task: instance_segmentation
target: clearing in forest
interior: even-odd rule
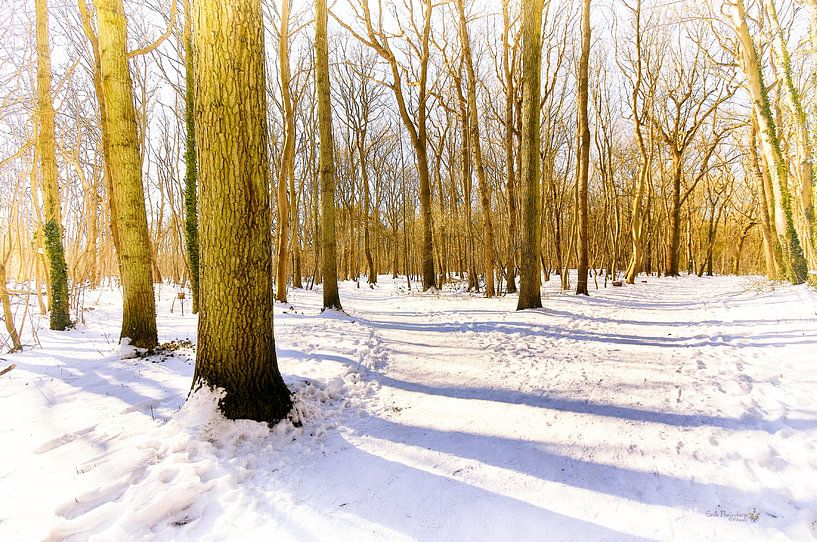
[[[817,408],[815,356],[817,341],[817,295],[804,286],[795,287],[742,277],[655,279],[633,286],[592,290],[590,298],[559,294],[556,281],[547,284],[543,310],[515,312],[516,297],[489,299],[450,290],[434,295],[405,292],[405,281],[383,276],[375,289],[341,283],[344,313],[320,313],[320,291],[292,290],[289,304],[276,306],[275,325],[280,367],[295,397],[301,428],[284,421],[271,430],[255,422],[223,420],[216,412],[213,395],[201,393],[185,404],[194,366],[196,316],[169,312],[174,291],[164,287],[157,303],[160,342],[177,342],[147,357],[127,357],[133,352],[116,347],[121,300],[117,290],[103,290],[86,297],[100,300],[86,311],[86,324],[67,334],[40,330],[41,345],[4,360],[18,366],[0,379],[2,463],[0,469],[0,540],[70,539],[245,540],[265,539],[454,540],[806,539],[817,536]]]

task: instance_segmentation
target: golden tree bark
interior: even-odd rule
[[[325,0],[317,0],[315,6],[315,73],[318,108],[319,138],[319,170],[321,193],[322,230],[321,234],[323,287],[323,308],[342,310],[337,283],[335,224],[335,169],[333,151],[333,138],[331,122],[331,107],[330,94],[327,26],[328,12]]]
[[[516,249],[515,240],[517,225],[517,218],[516,171],[514,165],[514,116],[515,90],[510,41],[510,27],[509,0],[502,0],[503,18],[503,31],[502,36],[503,56],[502,63],[504,77],[505,91],[504,117],[505,129],[504,151],[505,155],[507,176],[508,219],[507,250],[507,283],[506,290],[509,294],[517,292],[516,281]]]
[[[764,82],[762,68],[753,39],[750,34],[746,20],[746,14],[743,0],[735,0],[731,10],[733,26],[738,38],[742,55],[742,64],[758,125],[761,146],[772,180],[775,209],[775,220],[776,232],[783,250],[785,272],[788,280],[796,284],[804,282],[807,278],[808,271],[801,244],[794,225],[790,193],[788,183],[789,169],[783,154],[774,117],[772,113],[767,88]]]
[[[801,243],[811,268],[817,267],[817,254],[814,244],[814,225],[815,217],[813,195],[814,176],[811,134],[808,126],[807,117],[800,92],[794,82],[790,56],[779,21],[774,1],[763,0],[770,21],[777,63],[781,72],[786,101],[793,118],[797,164],[794,175],[798,181],[797,199],[799,212]]]
[[[637,0],[631,9],[634,19],[634,37],[636,50],[635,71],[632,77],[633,89],[630,97],[633,119],[633,124],[639,155],[639,169],[631,205],[631,214],[630,235],[632,247],[632,251],[625,277],[627,284],[634,284],[636,275],[641,272],[644,258],[644,248],[643,244],[644,224],[642,207],[647,186],[650,180],[651,161],[652,151],[652,130],[650,130],[649,150],[644,138],[642,120],[643,111],[639,113],[638,102],[643,82],[643,65],[641,15],[641,1]],[[654,88],[651,86],[648,99],[652,99]],[[648,108],[651,104],[645,104],[644,109]]]
[[[37,84],[38,101],[37,105],[39,128],[37,132],[37,147],[41,167],[45,222],[44,228],[46,249],[49,262],[49,286],[50,329],[55,330],[65,330],[71,326],[68,295],[67,270],[64,251],[59,189],[55,144],[55,116],[51,94],[51,64],[48,31],[48,21],[47,0],[36,0]]]
[[[113,177],[110,171],[110,162],[111,164],[109,138],[107,130],[107,116],[104,95],[102,88],[101,64],[98,38],[92,27],[91,15],[85,0],[77,0],[84,32],[91,45],[93,58],[93,82],[100,115],[101,139],[104,169],[104,184],[107,197],[106,199],[109,211],[109,225],[114,248],[114,252],[118,260],[120,249],[119,234],[116,219],[116,205],[113,195]]]
[[[287,189],[288,180],[294,176],[295,135],[295,116],[289,87],[291,78],[289,60],[289,24],[290,0],[281,0],[281,17],[279,43],[280,78],[284,116],[283,131],[284,143],[278,177],[277,196],[277,249],[276,290],[275,299],[280,302],[287,302],[288,251],[290,224]]]
[[[761,231],[763,238],[764,253],[768,278],[777,280],[781,278],[781,248],[777,236],[773,234],[774,224],[773,214],[775,208],[769,204],[773,198],[770,180],[764,173],[761,160],[757,151],[757,131],[755,115],[753,113],[748,143],[750,164],[750,168],[756,179],[757,190],[760,195],[760,205]]]
[[[123,291],[123,317],[121,338],[128,338],[134,346],[151,349],[157,344],[154,291],[152,282],[151,249],[145,207],[145,196],[142,181],[142,159],[139,148],[132,85],[127,52],[127,24],[121,0],[97,0],[97,15],[101,84],[106,119],[102,129],[107,135],[110,161],[108,171],[112,178],[109,184],[115,205],[114,218],[119,237],[119,257]]]
[[[273,305],[268,143],[266,116],[265,73],[262,15],[260,0],[193,1],[194,21],[196,107],[196,140],[205,143],[197,148],[200,197],[200,294],[198,340],[194,388],[203,385],[224,389],[220,407],[225,416],[233,419],[244,418],[273,423],[286,417],[291,408],[291,398],[278,369],[273,328]]]
[[[22,350],[22,346],[19,335],[14,322],[14,315],[11,309],[11,304],[6,285],[7,281],[5,262],[5,258],[0,256],[0,305],[2,305],[3,317],[4,323],[11,342],[10,352],[14,353]]]

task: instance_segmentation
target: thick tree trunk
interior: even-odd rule
[[[119,235],[119,256],[124,302],[121,338],[129,338],[134,347],[153,348],[157,343],[154,291],[152,282],[151,249],[145,207],[145,196],[142,181],[142,160],[139,147],[131,78],[127,54],[127,24],[121,0],[97,0],[101,78],[101,84],[107,118],[103,129],[108,135],[110,160],[109,171],[113,177],[111,184],[115,206],[114,217]]]
[[[225,416],[232,419],[243,418],[273,423],[286,417],[291,408],[291,397],[278,370],[273,329],[273,307],[268,148],[266,117],[264,44],[261,5],[257,0],[232,0],[228,2],[194,2],[194,44],[197,55],[195,84],[197,89],[196,120],[197,140],[209,142],[199,148],[200,208],[201,291],[198,342],[194,388],[204,385],[223,389],[225,393],[219,404]]]
[[[41,166],[45,221],[44,229],[46,248],[50,271],[49,305],[50,311],[50,330],[64,330],[71,326],[69,307],[67,276],[67,269],[64,252],[57,165],[56,161],[54,112],[51,94],[51,64],[48,31],[48,21],[47,0],[36,0],[37,83],[37,106],[39,126],[37,133],[37,147]]]
[[[539,110],[541,73],[541,29],[543,0],[531,0],[523,3],[522,8],[523,52],[523,70],[522,147],[521,154],[522,158],[521,177],[524,183],[523,194],[523,214],[520,277],[520,289],[517,310],[541,307],[541,272],[539,260],[541,232],[540,224],[541,202],[539,171],[540,167],[540,121]]]
[[[319,163],[321,191],[322,231],[323,308],[342,310],[337,283],[335,225],[335,169],[333,151],[333,136],[332,132],[327,29],[327,13],[326,0],[316,0],[315,71],[320,143]]]

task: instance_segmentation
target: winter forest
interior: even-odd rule
[[[0,540],[390,540],[816,540],[817,524],[817,242],[814,195],[817,134],[817,0],[0,0]]]

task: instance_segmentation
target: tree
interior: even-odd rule
[[[509,0],[502,0],[503,29],[502,36],[502,70],[505,95],[504,112],[505,137],[503,146],[505,155],[507,177],[508,221],[507,265],[506,292],[511,293],[517,292],[516,281],[516,256],[517,202],[516,171],[514,163],[514,109],[516,89],[514,73],[515,60],[517,48],[513,46],[513,55],[511,51],[512,47],[510,41],[511,21],[509,11]]]
[[[522,12],[523,54],[522,62],[523,68],[522,145],[521,154],[521,178],[524,184],[522,201],[523,211],[520,280],[520,289],[517,310],[542,307],[540,284],[541,283],[540,250],[541,228],[540,224],[541,200],[539,175],[540,119],[539,115],[541,56],[541,32],[543,0],[523,1]]]
[[[45,222],[44,233],[50,273],[50,328],[54,330],[64,330],[71,326],[68,295],[67,268],[64,249],[58,177],[56,158],[54,111],[51,95],[51,64],[48,34],[48,23],[47,0],[36,0],[37,81],[37,118],[40,126],[37,132],[37,154],[40,159],[44,202]]]
[[[633,38],[635,42],[635,58],[631,60],[632,70],[621,69],[632,86],[630,97],[630,105],[639,159],[638,172],[633,193],[630,223],[630,239],[632,243],[632,249],[625,279],[628,284],[634,284],[636,275],[641,272],[644,261],[644,214],[643,205],[645,193],[650,180],[650,172],[652,168],[652,128],[649,132],[649,139],[644,138],[644,122],[649,112],[655,93],[655,85],[656,77],[651,77],[645,95],[644,104],[641,103],[644,81],[644,63],[650,64],[642,44],[644,37],[641,22],[641,0],[636,0],[634,5],[624,5],[633,14]],[[658,64],[654,69],[660,66],[660,58]]]
[[[382,103],[383,87],[374,82],[376,71],[377,55],[357,42],[353,42],[356,46],[351,53],[347,51],[347,45],[344,41],[342,54],[346,61],[338,66],[337,80],[338,101],[345,114],[340,119],[347,129],[349,137],[349,152],[357,155],[357,164],[360,175],[362,199],[363,239],[363,250],[366,262],[368,284],[377,284],[377,272],[372,247],[372,214],[377,215],[377,205],[372,210],[371,195],[371,183],[369,175],[371,164],[370,155],[373,147],[381,142],[374,140],[370,136],[373,113],[377,113]]]
[[[15,326],[14,315],[11,309],[11,304],[9,294],[7,290],[6,257],[3,253],[0,257],[0,304],[2,307],[2,314],[5,327],[11,341],[10,353],[22,351],[22,346],[18,332]]]
[[[418,88],[418,99],[416,121],[411,117],[403,87],[403,68],[392,50],[389,40],[391,34],[380,27],[374,26],[368,0],[360,0],[360,18],[366,29],[365,37],[340,20],[338,21],[359,40],[376,51],[379,56],[388,63],[393,82],[386,84],[394,93],[401,119],[408,133],[416,156],[419,181],[419,192],[422,233],[421,251],[423,291],[436,286],[433,257],[434,251],[432,224],[432,208],[428,154],[427,121],[428,71],[430,52],[431,17],[434,5],[431,0],[422,0],[423,8],[422,23],[419,27],[414,20],[413,1],[411,4],[410,23],[415,32],[420,43],[411,43],[409,48],[419,56],[419,73],[416,82],[410,83]],[[396,16],[396,22],[400,29],[399,35],[405,35],[400,18]],[[381,12],[379,19],[381,25],[383,18]]]
[[[337,283],[335,224],[335,169],[333,151],[334,144],[332,130],[329,79],[328,40],[327,36],[328,12],[325,0],[317,0],[315,6],[315,72],[320,145],[319,158],[319,169],[321,193],[322,233],[321,231],[323,287],[323,308],[342,310]]]
[[[197,182],[196,155],[195,118],[195,75],[194,53],[192,39],[192,14],[191,0],[185,0],[185,21],[183,34],[185,57],[185,119],[186,135],[184,192],[185,218],[185,235],[189,267],[192,299],[192,310],[194,314],[198,312],[199,292],[199,260]]]
[[[582,45],[579,68],[578,103],[578,127],[579,147],[577,169],[577,196],[579,227],[577,294],[589,295],[587,286],[588,270],[588,197],[590,134],[588,116],[588,108],[589,64],[591,32],[590,23],[590,0],[583,0],[582,21]]]
[[[769,176],[765,173],[762,161],[757,151],[757,127],[756,116],[753,112],[749,133],[749,140],[747,145],[749,152],[749,168],[756,184],[756,190],[760,195],[760,208],[761,228],[767,276],[771,279],[778,279],[782,276],[781,271],[782,250],[778,238],[774,232],[774,214],[773,193]]]
[[[290,226],[287,190],[287,185],[290,178],[294,177],[295,133],[295,113],[291,96],[290,87],[289,36],[290,0],[281,0],[281,16],[279,40],[279,57],[282,100],[284,113],[283,132],[283,147],[278,175],[277,200],[278,219],[277,224],[277,252],[276,289],[275,300],[285,303],[287,299],[287,273],[289,234]]]
[[[464,4],[464,0],[457,0],[457,6],[459,18],[459,32],[462,50],[462,55],[468,76],[467,89],[468,119],[469,135],[480,194],[480,199],[483,215],[483,225],[485,232],[484,260],[486,281],[485,292],[486,298],[495,296],[494,273],[494,238],[491,205],[491,193],[486,177],[480,134],[479,117],[476,95],[477,80],[472,58]]]
[[[292,406],[291,397],[278,369],[273,328],[273,304],[268,142],[266,115],[264,44],[261,6],[258,0],[194,1],[194,48],[196,52],[195,81],[197,96],[195,122],[197,140],[209,143],[198,148],[198,168],[200,188],[200,230],[201,298],[194,389],[204,385],[225,390],[218,406],[227,418],[249,419],[274,423],[286,417]]]
[[[775,227],[783,252],[783,262],[787,279],[794,284],[803,283],[807,278],[808,270],[799,237],[794,225],[790,191],[788,185],[789,167],[784,157],[778,134],[778,128],[772,112],[769,96],[756,46],[748,28],[745,8],[743,0],[734,0],[731,9],[732,24],[740,45],[741,61],[758,126],[758,131],[763,155],[772,179],[773,195],[775,206]]]
[[[121,0],[97,0],[97,16],[100,76],[103,101],[100,105],[105,114],[102,130],[107,134],[109,160],[108,173],[112,177],[108,187],[112,190],[114,220],[119,239],[118,251],[123,290],[123,316],[121,339],[129,338],[132,345],[149,349],[157,345],[154,291],[152,281],[151,250],[145,206],[145,194],[142,182],[142,157],[139,147],[131,77],[128,61],[127,44],[127,22]]]
[[[813,198],[813,186],[815,179],[813,168],[813,156],[811,148],[812,143],[807,118],[800,91],[795,85],[791,59],[773,0],[763,0],[770,21],[777,67],[780,72],[778,79],[782,80],[786,102],[792,116],[794,125],[794,140],[798,167],[795,168],[795,177],[798,182],[797,198],[801,227],[799,232],[801,244],[805,250],[807,259],[812,267],[817,266],[817,256],[814,245],[814,228],[815,214]]]
[[[730,127],[721,128],[717,126],[717,118],[720,106],[735,94],[735,89],[730,85],[731,81],[721,73],[714,73],[701,47],[695,48],[691,62],[686,60],[680,46],[671,50],[667,75],[661,79],[656,95],[660,100],[661,106],[651,108],[651,118],[654,128],[669,150],[672,166],[670,179],[671,185],[668,242],[665,275],[679,276],[681,208],[710,167],[710,160]],[[710,122],[713,126],[707,142],[698,141],[701,156],[697,174],[693,176],[686,190],[682,188],[689,151]]]

